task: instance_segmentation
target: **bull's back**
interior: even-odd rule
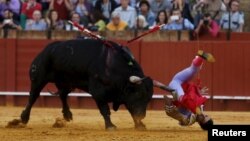
[[[100,62],[103,61],[103,56],[105,56],[105,52],[103,46],[103,45],[100,41],[94,40],[68,40],[70,41],[65,41],[58,44],[54,47],[52,49],[50,53],[51,63],[51,68],[56,71],[70,73],[75,74],[82,73],[80,74],[87,72],[89,67],[94,64],[102,63]]]

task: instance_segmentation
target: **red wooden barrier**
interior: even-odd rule
[[[248,32],[239,33],[237,32],[233,32],[231,35],[231,41],[249,41],[250,39],[250,34],[249,36],[250,33]]]
[[[6,49],[5,42],[4,40],[0,40],[0,90],[2,91],[7,90],[4,88],[6,88],[5,84],[6,80],[5,73],[6,75],[5,69],[6,71]]]
[[[219,32],[218,36],[216,37],[212,37],[212,36],[208,34],[200,35],[197,39],[196,37],[196,41],[198,39],[201,41],[249,41],[250,39],[250,33],[248,32],[239,33],[237,32],[231,32],[229,35],[226,31],[224,32]]]
[[[223,41],[212,42],[206,41],[162,42],[148,42],[138,41],[128,45],[128,46],[132,51],[135,57],[142,66],[146,75],[151,76],[152,78],[168,84],[175,73],[190,65],[192,60],[196,54],[198,49],[202,49],[208,52],[213,53],[216,59],[216,63],[212,64],[208,63],[204,64],[200,74],[203,85],[210,88],[211,96],[222,96],[226,95],[231,96],[250,96],[249,92],[250,90],[250,82],[249,84],[250,76],[249,72],[250,70],[250,51],[249,42],[243,41],[239,42],[233,41],[229,42]],[[30,87],[30,83],[28,75],[29,69],[31,62],[34,58],[51,40],[38,40],[16,39],[0,39],[0,91],[29,91]],[[213,110],[238,109],[248,110],[250,102],[243,100],[238,101],[236,100],[208,100],[207,109]],[[74,107],[93,107],[94,103],[88,100],[90,98],[75,97],[71,97],[70,100]],[[40,97],[36,105],[41,106],[55,106],[61,104],[57,97]],[[5,105],[6,101],[15,105],[20,106],[25,104],[27,99],[26,97],[15,97],[11,96],[9,97],[1,96],[1,99],[7,98],[4,101],[0,100],[0,105]],[[163,102],[160,100],[152,100],[149,107],[156,109],[162,109]],[[44,90],[45,92],[48,88],[54,90],[54,86],[48,85]],[[155,88],[155,93],[167,93]],[[126,41],[117,41],[120,43],[126,45]],[[51,104],[55,99],[58,99],[55,103]],[[239,104],[236,106],[230,105],[232,104]]]
[[[16,88],[17,91],[29,91],[30,85],[29,74],[29,70],[31,63],[35,57],[49,42],[52,42],[49,40],[37,40],[20,39],[17,43],[17,50],[16,54],[17,58],[16,57],[17,64],[16,75],[17,73],[16,83],[17,87]]]

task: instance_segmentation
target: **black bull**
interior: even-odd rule
[[[63,106],[62,112],[64,117],[67,121],[72,120],[72,114],[67,103],[67,97],[70,92],[76,88],[83,90],[91,94],[97,105],[101,114],[105,121],[105,125],[106,129],[112,129],[117,127],[111,122],[110,115],[109,102],[113,102],[113,108],[116,112],[120,105],[124,104],[133,118],[135,124],[135,128],[145,128],[145,125],[141,121],[146,115],[146,109],[148,104],[152,97],[153,91],[153,84],[151,78],[147,77],[140,83],[133,83],[129,81],[130,76],[137,76],[142,78],[145,77],[141,68],[137,62],[136,62],[128,49],[117,44],[109,41],[112,47],[105,46],[102,42],[95,40],[87,39],[89,40],[79,40],[59,41],[51,43],[35,58],[30,67],[30,78],[31,82],[30,97],[25,109],[21,115],[21,122],[27,124],[30,116],[31,108],[39,96],[41,91],[49,81],[55,84],[58,90],[57,94],[59,95]]]

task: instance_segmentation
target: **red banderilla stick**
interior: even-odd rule
[[[166,24],[161,24],[163,25],[153,27],[151,30],[149,30],[146,32],[134,38],[127,41],[127,43],[130,43],[148,34],[154,32],[158,30]]]
[[[81,31],[84,32],[90,36],[95,39],[101,40],[102,42],[110,47],[112,47],[112,45],[105,40],[103,36],[102,38],[102,36],[93,34],[92,32],[78,24],[78,23],[70,21],[68,21],[69,23],[76,27]]]

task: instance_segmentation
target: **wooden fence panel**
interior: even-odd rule
[[[19,39],[17,43],[17,51],[16,55],[17,57],[16,59],[17,63],[17,67],[16,71],[17,77],[16,86],[17,84],[16,90],[19,91],[29,91],[30,87],[29,70],[31,63],[35,57],[49,42],[52,42],[49,40],[33,40],[23,39]]]
[[[5,40],[1,39],[0,40],[0,90],[3,91],[6,89],[6,76],[5,78],[6,70],[6,51]]]
[[[204,63],[201,71],[198,76],[202,80],[202,85],[210,88],[210,96],[250,96],[250,85],[249,81],[250,77],[250,49],[248,41],[219,41],[215,42],[203,41],[164,42],[146,41],[141,40],[128,44],[124,41],[115,40],[116,42],[129,47],[136,59],[141,65],[146,75],[162,82],[168,84],[174,75],[179,71],[189,66],[194,57],[199,49],[213,53],[216,59],[216,63]],[[0,39],[0,91],[29,91],[30,87],[29,72],[29,68],[34,57],[49,43],[53,40],[23,39]],[[242,110],[247,110],[247,106],[250,102],[245,100],[209,100],[207,109],[220,110],[230,109],[235,110],[238,108]],[[7,104],[20,106],[26,104],[27,97],[23,98],[14,96],[1,96],[0,105],[9,105]],[[93,101],[88,98],[71,97],[70,100],[74,108],[75,107],[93,107]],[[41,97],[38,102],[37,106],[57,106],[61,103],[59,99],[54,103],[50,103],[59,97]],[[155,99],[150,103],[149,107],[155,109],[161,108],[163,102],[159,99]],[[49,84],[43,91],[52,90],[56,90],[53,85]],[[160,94],[167,93],[159,89],[155,89],[155,94]]]
[[[244,60],[244,48],[245,48],[247,44],[243,43],[233,42],[220,42],[222,43],[217,43],[214,47],[213,52],[217,59],[217,61],[214,65],[213,70],[213,91],[214,95],[244,95],[244,74],[246,71],[243,64]]]

